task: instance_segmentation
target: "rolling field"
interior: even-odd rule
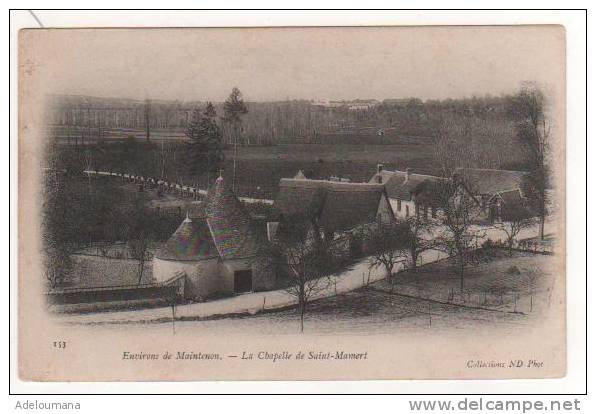
[[[404,169],[410,166],[416,173],[439,174],[439,169],[434,161],[433,144],[430,138],[394,135],[381,137],[374,134],[333,134],[319,137],[327,143],[307,144],[303,143],[281,144],[266,146],[237,146],[237,172],[236,191],[239,196],[274,199],[280,178],[291,178],[301,169],[308,178],[327,179],[332,175],[350,178],[354,182],[368,181],[375,172],[378,163],[383,163],[387,169]],[[161,176],[160,152],[162,139],[170,155],[166,165],[167,179],[187,185],[194,185],[185,157],[187,150],[182,144],[183,131],[163,130],[152,131],[151,145],[146,145],[144,134],[138,130],[121,130],[116,133],[106,131],[101,141],[101,150],[92,152],[93,168],[108,169],[157,177]],[[117,143],[121,143],[129,132],[137,137],[135,161],[131,160],[122,167]],[[234,149],[229,145],[224,151],[225,157],[223,172],[226,181],[232,182]],[[58,131],[54,137],[66,147],[74,148],[74,137],[68,138]],[[96,136],[85,140],[85,147],[99,142]],[[201,188],[206,187],[205,177],[198,183]]]
[[[291,144],[266,147],[239,147],[237,162],[237,186],[241,195],[270,198],[275,196],[280,178],[289,178],[294,176],[298,170],[302,170],[308,178],[327,179],[332,175],[350,178],[354,182],[368,181],[374,175],[378,163],[383,163],[387,169],[404,169],[410,166],[415,172],[438,174],[439,169],[433,161],[432,147],[428,141],[417,143],[371,145],[339,144]],[[224,178],[232,180],[232,150],[226,150]]]

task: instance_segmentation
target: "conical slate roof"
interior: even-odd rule
[[[206,207],[207,222],[211,231],[214,243],[220,256],[224,259],[246,258],[255,256],[258,250],[258,244],[257,235],[250,218],[239,200],[225,185],[223,177],[219,177],[216,181],[214,186],[209,192]]]
[[[202,260],[217,257],[218,253],[213,241],[210,231],[205,219],[196,219],[192,220],[187,216],[186,218],[165,244],[156,252],[155,256],[160,259],[186,261],[191,261]]]

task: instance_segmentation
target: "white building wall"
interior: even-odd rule
[[[377,216],[380,216],[383,223],[388,223],[392,220],[392,216],[391,211],[392,207],[390,203],[387,202],[387,198],[383,196],[384,197],[381,197],[377,211]]]
[[[217,293],[221,292],[220,281],[219,262],[219,258],[211,258],[213,259],[204,260],[197,262],[195,273],[191,276],[187,277],[187,282],[186,287],[189,291],[189,295],[193,295],[199,299],[202,299]]]
[[[398,209],[398,204],[399,204],[398,200],[394,198],[390,198],[389,201],[394,213],[395,213],[396,218],[404,219],[415,215],[415,205],[414,201],[401,201],[401,207],[402,208]]]
[[[186,274],[185,291],[185,297],[200,300],[216,293],[220,292],[219,271],[218,258],[198,261],[182,261],[166,260],[155,258],[153,260],[153,275],[157,282],[165,282],[181,273]]]

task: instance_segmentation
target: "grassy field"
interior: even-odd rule
[[[275,196],[280,178],[292,177],[301,169],[309,178],[326,179],[333,175],[347,177],[356,182],[368,181],[375,171],[378,163],[383,163],[386,168],[403,169],[410,167],[417,173],[440,173],[439,168],[433,160],[433,148],[429,138],[404,136],[385,140],[376,140],[374,144],[356,143],[354,138],[333,138],[334,143],[316,144],[282,144],[267,146],[239,146],[237,150],[236,175],[236,192],[241,196],[261,198],[271,198]],[[138,138],[133,151],[129,154],[130,160],[122,159],[117,139],[103,141],[103,145],[96,147],[87,143],[81,154],[88,153],[91,158],[91,168],[102,170],[112,170],[162,178],[161,147],[157,138],[148,146],[143,139]],[[172,139],[166,148],[167,155],[165,168],[167,179],[185,184],[193,185],[196,178],[191,175],[187,158],[187,150],[179,140]],[[233,165],[234,151],[229,147],[224,151],[225,157],[223,168],[224,178],[231,182],[233,175]],[[206,187],[205,176],[198,183],[200,187]],[[72,144],[62,146],[63,150],[76,148]],[[87,168],[87,163],[80,154],[82,160],[81,168]],[[77,155],[73,154],[68,160],[77,159]],[[58,165],[54,168],[68,168],[63,165]]]
[[[486,252],[484,261],[477,265],[470,266],[466,269],[464,279],[464,292],[460,291],[460,276],[456,272],[456,267],[451,259],[445,259],[420,267],[417,272],[409,270],[398,273],[393,277],[392,286],[385,280],[374,283],[373,288],[388,292],[428,299],[436,301],[468,306],[502,310],[504,311],[529,313],[542,310],[549,305],[555,276],[553,272],[552,256],[515,251],[510,258],[504,249],[491,249]]]
[[[280,178],[294,176],[298,170],[303,170],[307,177],[327,180],[331,175],[347,177],[356,182],[368,181],[374,173],[378,163],[383,163],[387,169],[403,169],[411,167],[413,172],[440,175],[442,170],[436,158],[434,141],[431,137],[402,134],[398,131],[392,131],[389,135],[380,137],[375,134],[353,132],[321,135],[315,143],[279,143],[267,146],[237,146],[236,191],[240,196],[263,198],[274,198]],[[162,176],[162,142],[165,142],[165,172],[167,179],[187,184],[195,184],[196,178],[190,173],[183,133],[179,130],[157,130],[152,133],[151,144],[147,144],[141,130],[123,130],[116,133],[107,134],[101,139],[89,139],[84,147],[90,149],[93,168],[113,170],[157,177]],[[489,151],[507,154],[501,161],[500,168],[513,169],[524,167],[518,163],[519,153],[509,142]],[[232,180],[234,151],[230,144],[224,149],[225,159],[223,169],[226,180]],[[135,144],[129,149],[128,158],[123,159],[118,148],[129,133],[136,136]],[[63,148],[74,148],[74,141],[58,135],[57,142],[68,143]],[[206,176],[199,179],[199,186],[206,187]],[[91,143],[103,143],[94,151]],[[483,164],[477,167],[488,167]]]
[[[439,174],[439,168],[433,161],[432,148],[428,142],[413,143],[409,141],[402,144],[370,145],[291,144],[266,147],[242,147],[238,149],[237,170],[237,185],[242,195],[250,196],[275,197],[280,178],[288,178],[294,176],[298,170],[302,170],[308,178],[327,179],[332,175],[346,177],[356,182],[368,181],[374,174],[378,163],[383,163],[387,169],[404,169],[410,166],[415,172]],[[232,178],[232,152],[227,150],[224,176],[227,180]]]

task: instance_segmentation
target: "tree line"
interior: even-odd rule
[[[493,124],[508,121],[506,108],[510,96],[487,96],[462,99],[430,100],[425,101],[415,98],[394,101],[387,100],[365,111],[350,110],[348,105],[336,107],[325,107],[308,100],[292,100],[273,102],[249,102],[250,112],[244,118],[241,136],[237,137],[242,145],[272,145],[282,143],[323,143],[332,135],[343,132],[362,132],[361,128],[370,128],[373,136],[383,129],[396,129],[399,134],[425,137],[432,136],[433,124],[442,117],[463,118],[472,118]],[[192,102],[136,101],[85,97],[57,96],[52,103],[48,123],[61,128],[63,135],[71,134],[73,141],[79,135],[91,135],[95,139],[102,139],[108,129],[137,129],[149,137],[152,130],[183,131],[191,120],[196,107],[204,107],[207,102]],[[224,143],[232,144],[235,138],[233,127],[220,122]],[[217,113],[225,112],[226,102],[211,102]]]

